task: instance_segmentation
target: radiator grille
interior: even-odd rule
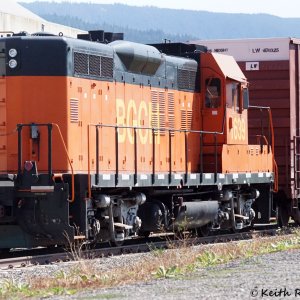
[[[102,56],[101,59],[101,76],[103,77],[112,78],[113,76],[113,58],[109,57],[106,57]]]
[[[174,93],[168,93],[168,118],[169,128],[171,129],[175,129],[175,102]],[[174,135],[174,131],[171,131],[171,134]]]
[[[166,128],[166,123],[165,116],[166,108],[165,93],[163,92],[159,92],[159,127],[162,128]],[[165,135],[166,133],[163,129],[161,132],[160,130],[160,135]]]
[[[178,83],[178,87],[179,89],[188,90],[193,90],[195,89],[196,81],[196,72],[194,71],[182,69],[178,69],[177,78]]]
[[[111,57],[102,56],[83,53],[78,52],[74,52],[74,74],[80,76],[85,76],[105,78],[112,78],[113,76],[113,58]]]
[[[192,128],[192,117],[193,115],[191,110],[185,111],[186,110],[181,110],[181,129],[184,130],[191,130]]]
[[[88,74],[88,56],[87,54],[75,52],[74,55],[74,73],[77,74]]]
[[[158,99],[158,95],[157,91],[151,91],[151,106],[152,110],[151,123],[151,127],[154,128],[158,128],[159,126],[159,114]],[[155,130],[155,134],[159,133],[157,132],[159,131]]]
[[[79,103],[78,99],[70,99],[70,122],[73,123],[78,123],[79,119]]]
[[[92,75],[97,76],[101,76],[101,60],[100,56],[92,55],[90,55],[89,58],[89,74]]]
[[[163,92],[151,91],[151,105],[152,109],[151,126],[154,128],[166,128],[166,104],[165,93]],[[164,135],[166,134],[165,130],[159,130],[155,130],[155,134],[158,134],[158,131],[159,131],[160,135]]]

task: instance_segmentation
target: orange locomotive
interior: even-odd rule
[[[276,175],[271,145],[262,131],[257,137],[258,142],[248,144],[248,117],[249,99],[246,79],[232,57],[205,52],[205,47],[186,44],[168,44],[146,45],[118,40],[108,44],[59,36],[18,34],[1,39],[0,71],[2,76],[0,82],[0,248],[28,247],[61,244],[80,238],[93,242],[107,240],[114,244],[122,243],[127,236],[144,235],[161,230],[174,230],[189,229],[198,231],[224,229],[239,230],[256,222],[268,223],[272,215],[272,194]]]

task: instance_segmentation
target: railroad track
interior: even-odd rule
[[[183,245],[187,246],[214,243],[222,243],[231,241],[252,239],[256,237],[277,235],[279,231],[277,227],[273,226],[263,226],[261,230],[256,229],[246,232],[241,232],[237,233],[216,235],[198,238],[190,238],[176,239],[172,236],[166,236],[154,237],[147,240],[143,239],[130,240],[129,244],[117,247],[105,247],[89,250],[71,250],[62,252],[33,255],[6,258],[0,260],[0,270],[7,270],[19,268],[23,268],[32,266],[41,265],[56,264],[64,262],[76,261],[80,259],[93,259],[110,256],[115,256],[124,254],[146,252],[156,249],[164,249],[178,247]],[[289,233],[289,229],[288,231],[285,233]]]

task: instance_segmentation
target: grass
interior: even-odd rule
[[[79,291],[94,288],[105,288],[156,279],[162,280],[172,278],[178,278],[194,272],[200,268],[208,268],[220,264],[224,264],[233,260],[240,259],[246,259],[258,255],[293,249],[300,249],[300,230],[296,230],[288,235],[280,235],[272,237],[256,238],[252,240],[210,245],[194,246],[187,246],[184,240],[182,246],[169,250],[165,250],[155,249],[141,259],[128,266],[124,266],[105,271],[97,269],[93,264],[93,260],[81,260],[69,271],[60,271],[54,276],[28,280],[28,283],[22,285],[6,280],[0,284],[0,299],[15,299],[35,297],[46,297],[54,295],[71,295]],[[103,295],[104,299],[114,298],[114,295]]]

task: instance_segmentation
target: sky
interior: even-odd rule
[[[300,18],[300,0],[249,0],[247,1],[239,0],[167,0],[61,0],[65,2],[76,2],[99,3],[105,4],[120,3],[137,6],[154,6],[166,8],[198,10],[202,10],[214,12],[250,13],[265,13],[287,18]],[[34,2],[34,0],[21,0],[17,2]],[[58,0],[38,0],[41,1],[45,1],[62,2]]]

